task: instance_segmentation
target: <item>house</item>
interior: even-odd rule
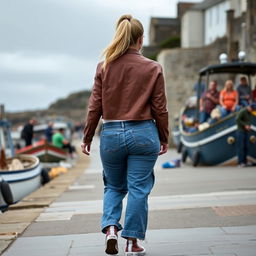
[[[194,5],[188,10],[184,14],[182,17],[181,26],[181,38],[182,36],[181,44],[182,48],[199,47],[205,46],[211,44],[218,38],[226,36],[228,32],[227,15],[227,10],[233,10],[234,12],[233,18],[238,19],[243,16],[247,9],[247,0],[206,0]],[[240,25],[242,26],[242,22]]]

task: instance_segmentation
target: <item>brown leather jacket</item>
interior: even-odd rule
[[[98,122],[101,117],[106,120],[144,120],[155,119],[158,130],[161,143],[168,144],[168,113],[166,99],[164,78],[160,64],[144,57],[136,49],[128,49],[127,52],[114,61],[109,63],[104,71],[102,68],[102,62],[98,64],[93,89],[89,101],[88,111],[84,131],[84,137],[83,141],[87,143],[91,142],[95,132]]]

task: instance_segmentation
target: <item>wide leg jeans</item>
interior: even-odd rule
[[[104,191],[103,211],[102,222],[102,232],[105,233],[108,226],[113,225],[117,226],[119,230],[123,229],[121,237],[132,237],[144,240],[146,231],[148,218],[148,197],[154,184],[154,166],[160,150],[160,143],[157,129],[154,120],[147,120],[145,121],[136,121],[108,122],[103,124],[103,128],[101,132],[100,145],[100,152],[103,169]],[[124,224],[124,228],[119,222],[121,217],[123,205],[123,200],[127,193],[128,193]]]

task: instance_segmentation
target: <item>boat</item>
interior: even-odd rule
[[[179,127],[179,117],[175,117],[174,122],[174,124],[172,128],[172,134],[173,142],[176,148],[178,153],[181,153],[182,145],[181,141],[181,137]]]
[[[0,150],[1,154],[0,159],[0,209],[6,209],[9,205],[17,202],[27,195],[39,188],[47,179],[47,175],[46,170],[42,169],[39,159],[35,156],[29,155],[23,155],[15,156],[15,153],[13,143],[11,136],[11,126],[9,122],[4,118],[4,109],[2,105],[0,105]]]
[[[181,146],[182,160],[184,163],[188,157],[192,160],[193,166],[202,165],[232,165],[237,163],[237,155],[236,146],[237,148],[236,135],[237,126],[235,120],[237,112],[231,114],[212,123],[206,123],[201,125],[198,130],[191,132],[186,124],[184,124],[184,116],[189,119],[198,120],[199,114],[199,102],[201,93],[201,89],[199,85],[197,93],[197,100],[195,105],[191,106],[185,106],[181,111],[179,119],[179,126]],[[206,77],[207,84],[209,84],[210,78],[215,75],[221,76],[225,74],[231,75],[235,77],[239,75],[244,75],[248,77],[249,85],[251,87],[251,78],[256,75],[256,63],[246,62],[240,60],[236,62],[228,62],[224,61],[220,64],[207,66],[199,71],[199,80],[198,84],[200,85],[203,77]],[[249,133],[249,141],[248,160],[252,162],[256,162],[256,116],[253,116],[251,130]]]
[[[42,170],[39,159],[37,157],[30,155],[21,155],[6,159],[6,161],[8,166],[13,165],[19,165],[16,170],[10,170],[8,169],[0,170],[1,182],[5,181],[9,184],[12,195],[13,200],[3,200],[7,197],[8,199],[10,196],[9,194],[5,195],[3,190],[0,196],[0,208],[4,207],[11,203],[11,204],[16,203],[29,194],[37,189],[42,185],[42,181],[41,174]]]
[[[58,162],[63,160],[67,160],[68,156],[68,152],[63,149],[56,147],[49,143],[44,139],[42,139],[34,144],[23,148],[16,151],[17,154],[28,154],[36,156],[40,159],[41,162],[46,163]]]

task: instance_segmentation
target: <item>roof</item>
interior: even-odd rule
[[[233,62],[231,63],[227,63],[215,65],[213,65],[205,67],[199,71],[199,75],[204,76],[202,75],[217,73],[226,73],[241,74],[252,75],[256,75],[256,63],[246,62]]]
[[[191,7],[190,10],[204,10],[216,5],[223,2],[228,1],[226,0],[203,0],[205,1],[196,4]]]
[[[155,25],[169,26],[172,25],[179,25],[179,20],[176,18],[164,18],[152,17],[151,19],[151,23]]]

